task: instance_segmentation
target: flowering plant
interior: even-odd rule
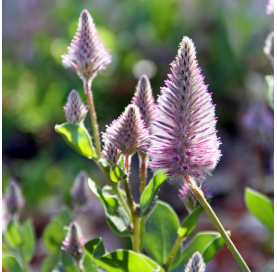
[[[84,10],[81,14],[76,35],[68,49],[68,54],[63,55],[63,64],[67,67],[73,67],[83,83],[88,102],[88,108],[82,101],[77,91],[72,90],[64,109],[66,122],[54,128],[74,150],[97,164],[107,179],[107,184],[102,188],[82,170],[76,178],[71,191],[73,211],[64,210],[50,221],[44,231],[43,238],[44,245],[50,253],[43,263],[41,271],[111,271],[142,272],[161,271],[205,272],[206,264],[225,243],[233,254],[243,271],[250,271],[243,259],[230,238],[230,232],[226,232],[210,205],[211,194],[204,180],[210,176],[221,156],[220,143],[216,129],[215,107],[196,58],[196,51],[193,41],[187,37],[183,37],[175,60],[171,65],[171,73],[165,82],[166,86],[161,88],[161,94],[155,104],[149,79],[144,74],[139,80],[132,100],[121,115],[109,125],[102,135],[103,144],[102,148],[91,86],[94,79],[112,59],[102,40],[88,11]],[[29,271],[28,264],[32,257],[34,250],[34,233],[31,221],[21,224],[18,219],[18,214],[25,203],[16,183],[11,182],[6,192],[5,198],[9,219],[9,223],[5,232],[5,238],[10,248],[15,254],[4,257],[4,267],[9,271]],[[74,218],[75,214],[88,202],[90,188],[103,207],[107,223],[113,232],[122,237],[129,237],[132,243],[132,249],[119,249],[113,252],[107,252],[101,238],[95,238],[89,241],[82,234],[82,227]],[[156,199],[161,186],[167,179],[180,187],[180,197],[189,213],[182,223],[170,205]],[[140,203],[135,203],[131,192],[130,167],[131,158],[137,151],[140,161]],[[194,234],[199,217],[206,211],[219,232],[201,232]],[[84,124],[88,110],[92,121],[93,138],[89,133]],[[155,172],[152,179],[146,185],[147,169],[152,168]],[[183,247],[183,241],[194,235],[189,244]]]

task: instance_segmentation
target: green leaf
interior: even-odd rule
[[[7,242],[10,246],[14,248],[18,247],[22,245],[22,241],[23,241],[21,232],[19,227],[12,221],[10,221],[8,225],[4,235]]]
[[[142,254],[138,254],[132,251],[124,250],[118,250],[114,252],[110,253],[107,252],[104,246],[101,238],[97,238],[92,240],[85,244],[85,250],[87,255],[97,264],[102,268],[110,272],[136,272],[140,271],[147,272],[163,272],[164,270],[156,263],[147,257]]]
[[[80,271],[77,267],[73,260],[72,259],[68,254],[68,253],[62,250],[61,253],[61,259],[62,265],[66,272],[80,272]]]
[[[110,170],[110,179],[114,182],[118,182],[127,178],[127,176],[121,168],[120,166],[116,165],[114,165]]]
[[[63,238],[63,229],[59,222],[55,220],[51,220],[51,221],[46,227],[44,230],[43,235],[43,241],[46,248],[51,252],[55,253],[60,251],[61,249]]]
[[[119,161],[118,165],[122,168],[124,167],[125,160],[125,156],[123,155],[121,155]]]
[[[161,265],[165,264],[168,260],[170,253],[177,238],[177,231],[180,226],[178,217],[173,209],[166,203],[158,200],[153,209],[146,220],[145,225],[145,237],[144,246],[147,253],[150,257]],[[174,260],[178,260],[181,254],[181,250],[179,250]]]
[[[84,272],[98,272],[97,265],[91,260],[87,254],[86,254],[83,261]]]
[[[265,92],[266,98],[268,102],[268,103],[273,110],[274,108],[274,77],[270,75],[266,75],[268,76],[265,76],[266,83],[266,87]]]
[[[100,158],[97,162],[98,165],[104,172],[105,170],[106,176],[109,176],[111,166],[110,168],[110,166],[107,161],[103,158]]]
[[[187,237],[192,234],[196,226],[200,215],[205,211],[203,207],[200,204],[192,213],[187,216],[187,217],[183,222],[181,227],[179,228],[178,233],[179,236],[184,238]],[[210,198],[206,200],[209,202],[210,202],[211,198]]]
[[[131,232],[128,230],[128,226],[130,223],[130,219],[124,208],[121,205],[117,197],[110,186],[104,186],[102,190],[90,179],[89,180],[89,186],[92,191],[98,199],[103,207],[105,212],[106,220],[112,230],[118,235],[123,237],[130,236]]]
[[[28,263],[32,258],[34,253],[35,243],[35,233],[32,221],[31,222],[28,218],[21,226],[21,230],[23,242],[21,246],[22,253],[24,257],[24,258]]]
[[[54,271],[54,268],[57,266],[59,258],[59,253],[53,253],[55,254],[51,254],[44,258],[44,259],[40,268],[40,272],[45,272]]]
[[[2,265],[7,272],[23,272],[23,271],[20,265],[17,260],[14,256],[3,256],[2,259]]]
[[[164,175],[165,171],[158,171],[153,177],[143,192],[143,193],[140,200],[140,206],[141,212],[139,216],[139,218],[140,218],[145,215],[148,211],[156,196],[162,183],[168,178],[166,177],[168,176]]]
[[[89,134],[86,129],[82,126],[68,122],[60,125],[56,125],[55,128],[56,132],[58,132],[63,137],[67,144],[79,153],[84,156],[90,159],[96,159],[95,151]]]
[[[246,188],[245,195],[245,201],[248,208],[251,213],[260,221],[273,233],[274,233],[274,206],[270,199],[264,195],[252,189],[248,188]]]
[[[222,246],[224,243],[224,241],[221,236],[218,232],[200,232],[195,236],[184,250],[183,249],[182,255],[178,263],[170,268],[169,272],[182,272],[184,271],[184,267],[193,254],[198,251],[198,252],[202,254],[203,257],[205,262],[208,262],[216,253]],[[230,232],[226,232],[229,234],[230,236]]]

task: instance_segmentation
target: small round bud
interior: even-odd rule
[[[128,229],[131,233],[132,231],[133,233],[134,227],[132,223],[129,223],[128,228]]]
[[[140,206],[141,205],[136,204],[135,208],[135,212],[138,214],[140,214],[141,211]]]

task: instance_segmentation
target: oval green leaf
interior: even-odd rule
[[[245,195],[245,201],[248,208],[251,213],[260,221],[273,233],[274,233],[274,206],[270,199],[264,195],[252,189],[248,188],[246,188]]]
[[[9,245],[14,248],[21,246],[22,244],[23,239],[22,236],[20,229],[13,221],[10,221],[4,234],[6,240]]]
[[[2,265],[7,272],[23,272],[23,271],[20,265],[17,260],[14,256],[3,256],[2,259]]]
[[[69,146],[82,155],[90,159],[96,159],[95,150],[92,144],[91,138],[89,134],[86,129],[82,126],[75,124],[67,122],[60,125],[56,125],[55,128],[56,132],[58,132],[64,139]]]
[[[97,269],[97,265],[89,258],[87,254],[86,254],[84,258],[83,263],[84,272],[98,272],[99,270]]]
[[[198,251],[198,252],[202,254],[203,257],[205,262],[208,262],[216,253],[222,246],[224,242],[221,236],[218,232],[199,232],[191,241],[185,249],[183,250],[182,255],[178,263],[174,266],[174,265],[170,268],[169,272],[182,272],[184,271],[184,267],[193,254]],[[230,236],[230,232],[226,232],[229,234]]]
[[[168,260],[170,253],[177,238],[177,232],[180,226],[178,217],[174,210],[166,203],[158,200],[153,209],[146,220],[145,225],[145,235],[144,246],[147,253],[150,257],[161,265],[165,264]],[[175,257],[173,262],[179,259],[181,252],[181,247]]]
[[[138,254],[132,251],[124,250],[118,250],[114,252],[108,253],[104,246],[101,238],[97,238],[92,240],[85,244],[85,250],[87,255],[97,264],[102,268],[110,272],[136,272],[140,271],[147,272],[163,272],[164,270],[156,263],[147,257],[142,254]]]
[[[196,207],[194,211],[190,214],[187,217],[183,222],[181,226],[178,231],[178,235],[183,238],[187,237],[192,234],[196,226],[200,215],[205,211],[203,207],[200,205],[197,207]],[[211,197],[206,201],[210,202],[211,198]]]
[[[55,253],[61,250],[61,247],[63,239],[63,229],[59,222],[55,221],[57,220],[52,220],[46,227],[43,233],[43,241],[46,248],[51,252]]]
[[[21,230],[23,242],[21,246],[21,250],[25,260],[28,262],[32,259],[34,253],[35,243],[35,233],[32,221],[31,222],[28,218],[21,226],[20,228]]]
[[[162,183],[168,178],[166,177],[168,176],[164,175],[165,171],[158,171],[153,177],[148,184],[143,192],[143,193],[140,200],[140,206],[141,212],[138,218],[140,218],[145,215],[148,211],[156,196]]]
[[[116,165],[114,165],[110,170],[110,179],[114,182],[118,182],[127,178],[127,176],[121,168],[120,166]]]
[[[103,207],[105,212],[106,220],[111,229],[118,235],[123,237],[130,236],[131,232],[128,230],[128,226],[131,222],[129,217],[125,210],[121,205],[117,197],[110,186],[104,186],[102,191],[90,178],[89,181],[89,186],[92,191],[98,199]]]

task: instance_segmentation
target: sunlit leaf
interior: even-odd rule
[[[161,265],[165,264],[168,260],[170,253],[175,242],[177,238],[177,232],[180,226],[178,217],[174,210],[166,203],[158,200],[153,209],[146,220],[145,225],[145,239],[144,243],[145,249],[147,253],[150,257]],[[181,247],[174,259],[175,261],[179,259],[181,254]]]
[[[260,221],[273,233],[274,233],[274,206],[270,199],[264,195],[254,190],[253,189],[247,188],[245,192],[245,201],[248,208],[251,213]]]
[[[120,166],[116,165],[114,165],[110,170],[110,179],[114,182],[118,182],[127,178],[127,176],[121,168]]]
[[[139,218],[143,216],[147,213],[157,194],[161,185],[167,178],[166,174],[165,176],[164,173],[166,171],[160,171],[156,173],[150,181],[149,183],[144,190],[140,200],[140,206],[141,212],[139,216]]]
[[[55,128],[56,132],[58,132],[63,137],[67,144],[79,153],[84,156],[90,159],[96,159],[95,151],[93,146],[92,143],[91,138],[86,129],[82,126],[75,124],[67,122],[60,125],[56,125]]]
[[[130,236],[130,231],[128,230],[128,226],[130,223],[130,219],[124,208],[121,205],[117,197],[114,193],[111,187],[107,186],[103,187],[102,191],[90,178],[89,180],[89,186],[92,191],[93,192],[100,202],[104,209],[105,214],[107,222],[112,230],[118,235],[121,236]]]
[[[52,220],[46,227],[44,230],[43,235],[43,241],[46,248],[51,252],[55,253],[61,250],[61,247],[63,239],[63,229],[59,222],[55,221],[57,220]]]
[[[164,270],[156,263],[146,256],[142,254],[138,254],[132,251],[124,250],[118,250],[114,252],[108,253],[104,246],[101,238],[97,238],[92,240],[85,244],[85,250],[87,255],[97,264],[102,268],[109,272],[136,272],[140,271],[147,272],[163,272]]]

